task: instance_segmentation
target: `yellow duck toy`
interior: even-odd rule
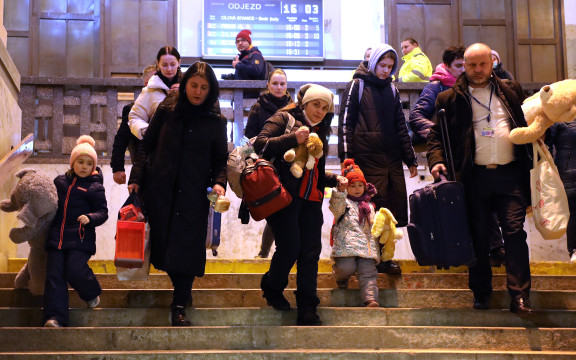
[[[375,215],[374,221],[371,230],[371,232],[374,237],[379,238],[379,242],[383,245],[381,257],[381,261],[387,261],[393,258],[395,250],[395,242],[403,237],[403,233],[400,229],[396,229],[397,222],[392,213],[386,208],[380,208],[378,212]]]

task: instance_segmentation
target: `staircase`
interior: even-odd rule
[[[520,317],[508,311],[509,300],[502,268],[496,270],[492,310],[472,310],[472,294],[467,288],[467,275],[462,268],[445,271],[419,267],[412,261],[402,261],[403,276],[379,275],[381,309],[357,308],[360,300],[356,279],[351,279],[349,290],[339,290],[329,271],[329,262],[321,261],[319,279],[320,315],[325,325],[320,327],[296,327],[296,311],[279,312],[267,307],[259,289],[261,274],[246,272],[238,263],[248,264],[249,271],[258,272],[268,266],[265,260],[228,262],[225,268],[217,261],[208,264],[207,272],[218,268],[222,273],[209,273],[195,281],[193,292],[194,308],[187,311],[194,325],[189,328],[173,328],[169,326],[169,305],[171,301],[171,282],[165,274],[153,273],[148,281],[132,282],[118,282],[114,273],[99,273],[98,277],[104,290],[100,306],[92,310],[71,290],[71,327],[51,329],[41,327],[41,298],[31,296],[27,290],[13,290],[14,272],[0,274],[0,359],[208,359],[305,359],[476,360],[507,359],[511,360],[576,359],[576,275],[576,265],[566,263],[534,263],[531,302],[537,313],[528,317]],[[293,291],[287,289],[286,296],[294,306],[295,302]],[[295,289],[295,276],[291,275],[289,289]],[[224,273],[233,268],[238,273]]]

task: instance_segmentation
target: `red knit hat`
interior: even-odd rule
[[[237,34],[236,39],[241,38],[246,39],[250,45],[252,43],[250,35],[251,35],[251,31],[247,29],[243,29],[245,30],[242,30]]]
[[[344,167],[342,171],[342,175],[346,177],[350,184],[357,181],[361,181],[366,186],[366,180],[362,171],[359,167],[355,164],[353,159],[344,159]]]

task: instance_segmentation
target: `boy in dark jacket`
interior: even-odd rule
[[[68,283],[72,286],[86,303],[89,308],[95,308],[100,302],[101,287],[93,272],[88,265],[88,261],[96,251],[96,236],[95,227],[103,224],[108,218],[108,213],[102,174],[99,168],[96,168],[97,156],[94,146],[95,142],[92,137],[85,135],[76,140],[78,145],[71,152],[70,163],[71,169],[65,174],[57,176],[54,181],[58,194],[58,210],[51,227],[46,244],[47,254],[47,269],[44,298],[43,317],[45,327],[60,327],[68,325],[69,315]]]

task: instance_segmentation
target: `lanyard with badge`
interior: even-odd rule
[[[478,100],[475,96],[470,93],[471,98],[478,104],[482,107],[488,111],[487,119],[488,127],[483,128],[481,132],[481,136],[494,137],[495,137],[495,130],[492,128],[490,123],[491,119],[491,106],[492,96],[494,91],[494,87],[492,85],[491,87],[489,101],[488,106],[487,106]]]

